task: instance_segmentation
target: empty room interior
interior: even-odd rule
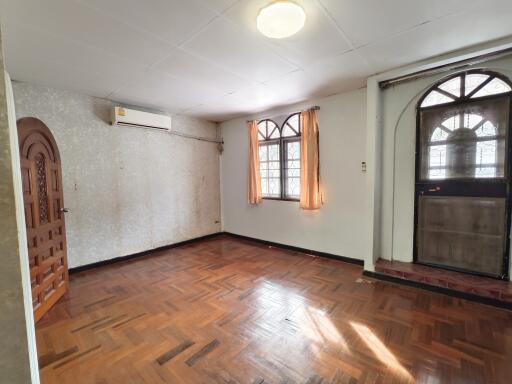
[[[214,383],[235,384],[323,383],[368,384],[510,384],[512,379],[512,277],[511,249],[512,171],[512,0],[0,0],[0,384]]]

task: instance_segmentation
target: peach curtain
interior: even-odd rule
[[[258,204],[262,202],[262,195],[260,171],[259,148],[257,121],[252,121],[248,123],[249,147],[248,178],[248,200],[249,204]]]
[[[319,209],[321,204],[319,185],[319,134],[317,118],[317,112],[314,108],[301,112],[300,116],[302,133],[301,136],[301,159],[300,157],[301,175],[300,207],[304,209],[311,210]]]

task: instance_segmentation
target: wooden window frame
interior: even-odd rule
[[[267,196],[263,195],[263,200],[273,200],[284,201],[299,202],[301,198],[287,196],[286,192],[287,182],[286,174],[288,161],[286,150],[287,152],[287,144],[291,142],[300,142],[302,130],[300,126],[300,111],[289,115],[281,126],[271,119],[263,119],[258,122],[258,126],[262,123],[266,123],[270,122],[276,125],[279,131],[279,138],[270,138],[271,132],[267,132],[267,134],[262,140],[260,137],[258,148],[262,145],[269,145],[279,143],[280,188],[280,196],[278,197]],[[299,131],[297,135],[282,137],[282,131],[286,125],[290,126],[295,132],[295,129],[289,124],[289,120],[295,116],[298,116]]]

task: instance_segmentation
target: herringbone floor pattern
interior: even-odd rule
[[[260,383],[497,383],[510,383],[512,376],[512,312],[397,285],[361,278],[361,266],[294,253],[228,237],[218,237],[133,260],[72,275],[70,291],[37,325],[37,337],[42,383]]]

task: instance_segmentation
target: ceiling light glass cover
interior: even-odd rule
[[[304,10],[298,5],[289,1],[277,1],[262,9],[257,18],[257,28],[262,34],[270,38],[280,39],[292,36],[302,29],[305,23],[306,17]]]

